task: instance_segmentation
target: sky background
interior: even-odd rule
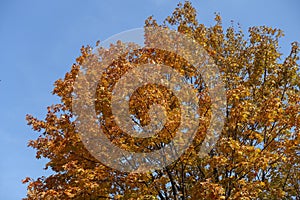
[[[28,176],[35,178],[51,173],[42,169],[46,161],[42,159],[37,160],[33,149],[27,147],[28,140],[37,138],[39,134],[32,131],[30,127],[26,125],[25,115],[29,113],[41,119],[45,117],[47,106],[59,102],[59,99],[51,94],[55,80],[64,76],[69,70],[76,57],[80,55],[80,46],[89,44],[93,46],[98,39],[102,41],[115,34],[129,29],[143,27],[144,21],[148,16],[152,15],[160,22],[171,14],[179,1],[175,0],[112,0],[108,1],[94,0],[25,0],[0,0],[0,101],[0,199],[7,200],[21,199],[26,196],[26,185],[21,184],[21,180]],[[231,20],[240,24],[245,31],[251,26],[258,25],[265,25],[280,28],[284,31],[286,36],[281,41],[282,53],[288,54],[290,43],[294,41],[300,41],[300,0],[191,0],[198,12],[198,20],[208,26],[213,24],[214,12],[221,13],[225,27],[229,25]]]

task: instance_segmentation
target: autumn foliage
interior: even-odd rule
[[[154,88],[150,85],[140,88],[137,95],[130,102],[132,112],[139,118],[142,125],[148,123],[147,105],[153,103],[162,103],[146,92],[150,90],[155,91],[161,95],[159,99],[169,99],[165,105],[170,118],[174,117],[173,123],[169,122],[167,131],[161,133],[160,137],[151,138],[145,141],[141,139],[132,139],[122,132],[110,118],[109,96],[113,86],[132,63],[136,65],[155,62],[173,67],[194,83],[200,97],[199,107],[201,116],[201,122],[195,139],[188,151],[166,168],[145,173],[124,173],[107,167],[92,156],[82,143],[79,135],[75,128],[76,117],[72,111],[72,98],[73,86],[82,62],[92,54],[90,46],[81,48],[81,54],[65,77],[56,81],[53,94],[60,96],[61,103],[49,106],[47,116],[42,120],[28,115],[27,120],[34,130],[41,133],[37,139],[29,141],[29,146],[37,150],[36,158],[44,157],[50,161],[45,166],[54,172],[51,176],[36,179],[26,178],[22,181],[28,184],[27,199],[196,199],[299,199],[300,193],[300,92],[300,71],[298,61],[299,47],[297,42],[292,43],[290,53],[284,57],[280,52],[279,39],[284,35],[281,30],[265,26],[251,27],[245,35],[241,29],[233,26],[224,29],[220,15],[215,16],[215,24],[209,28],[196,20],[196,11],[189,1],[179,5],[161,26],[151,17],[146,20],[145,27],[166,27],[188,35],[204,47],[219,68],[226,90],[227,103],[225,124],[216,146],[205,157],[198,157],[199,147],[207,129],[210,117],[210,101],[206,86],[201,77],[195,77],[192,66],[185,60],[158,50],[144,49],[129,53],[115,62],[106,72],[106,76],[99,81],[105,89],[102,93],[99,86],[96,110],[104,116],[101,122],[106,128],[105,133],[114,144],[132,151],[149,151],[161,147],[172,139],[172,134],[178,125],[176,120],[178,102],[173,98],[171,93],[161,88]]]

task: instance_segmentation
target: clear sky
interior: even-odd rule
[[[70,68],[79,54],[80,46],[89,44],[94,45],[97,40],[104,40],[112,35],[129,29],[142,27],[146,18],[152,15],[161,22],[164,18],[171,14],[179,0],[111,0],[107,1],[101,0],[24,0],[0,0],[0,101],[0,195],[0,199],[7,200],[20,199],[26,195],[26,187],[20,181],[27,176],[36,178],[51,173],[43,170],[45,160],[35,160],[35,151],[27,147],[27,140],[36,138],[38,134],[32,131],[26,124],[25,115],[29,113],[40,118],[44,118],[47,106],[60,101],[57,97],[51,95],[54,81],[62,77]],[[199,21],[207,25],[212,25],[215,12],[219,12],[223,19],[224,25],[230,24],[230,19],[240,23],[244,30],[253,25],[267,25],[283,29],[286,35],[281,41],[282,52],[287,54],[290,42],[300,41],[300,0],[192,0],[193,5],[197,8]]]

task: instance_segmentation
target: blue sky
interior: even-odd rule
[[[27,147],[27,140],[36,138],[38,134],[33,132],[26,124],[25,115],[29,113],[40,118],[44,118],[47,106],[60,101],[57,97],[51,95],[54,81],[64,76],[80,53],[79,49],[83,45],[89,44],[94,45],[97,40],[104,40],[112,35],[129,29],[142,27],[146,18],[151,15],[161,21],[170,14],[176,6],[179,0],[112,0],[108,1],[92,0],[83,1],[75,0],[51,0],[46,1],[36,0],[0,0],[0,65],[1,69],[0,76],[0,156],[0,199],[19,199],[26,196],[26,186],[21,184],[21,180],[27,176],[36,178],[50,173],[43,170],[45,160],[35,160],[35,151]],[[193,5],[197,8],[199,21],[207,25],[212,25],[215,12],[219,12],[223,19],[224,25],[230,24],[230,19],[240,23],[245,31],[249,26],[258,25],[266,25],[280,28],[284,30],[286,37],[281,40],[282,52],[287,54],[289,45],[292,41],[300,41],[300,0],[193,0]]]

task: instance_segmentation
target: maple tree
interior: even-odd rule
[[[42,121],[28,114],[27,119],[28,123],[35,131],[42,132],[37,139],[29,141],[29,145],[37,150],[36,158],[49,158],[46,168],[53,170],[53,175],[36,179],[26,178],[22,181],[28,184],[27,199],[198,199],[300,199],[300,159],[299,155],[300,145],[300,95],[299,91],[300,79],[298,59],[299,49],[298,43],[292,43],[290,53],[284,58],[280,52],[278,42],[284,33],[279,29],[262,26],[249,28],[247,37],[240,28],[231,26],[224,31],[220,15],[215,16],[215,25],[207,27],[196,20],[196,11],[187,0],[184,4],[180,4],[161,26],[151,17],[146,20],[145,27],[162,27],[172,29],[189,36],[201,45],[213,59],[219,69],[225,84],[227,102],[225,123],[218,141],[210,153],[203,157],[199,157],[199,146],[208,128],[211,114],[210,98],[204,82],[195,72],[193,67],[185,60],[171,53],[153,49],[142,49],[130,52],[111,64],[99,84],[95,110],[103,115],[101,123],[108,138],[116,145],[131,151],[149,151],[160,148],[172,138],[179,123],[176,116],[181,114],[176,110],[178,102],[171,92],[162,87],[156,87],[149,85],[139,88],[130,101],[130,109],[137,117],[142,125],[148,124],[149,120],[147,105],[155,103],[164,104],[168,117],[167,129],[163,129],[159,137],[141,138],[132,138],[122,132],[111,118],[110,96],[113,86],[130,67],[154,62],[168,65],[182,73],[188,81],[193,82],[200,95],[199,112],[202,117],[196,136],[191,146],[181,157],[165,168],[142,173],[133,173],[121,172],[108,167],[97,160],[85,147],[75,127],[76,117],[72,110],[72,102],[74,83],[83,62],[93,53],[89,46],[81,48],[81,55],[64,78],[56,81],[53,93],[61,97],[61,103],[49,106],[46,118]],[[152,96],[148,91],[155,91],[156,96]],[[104,55],[106,51],[99,51],[99,55]],[[109,48],[113,52],[114,44]],[[117,42],[116,46],[124,45]],[[167,99],[164,103],[161,99]]]

